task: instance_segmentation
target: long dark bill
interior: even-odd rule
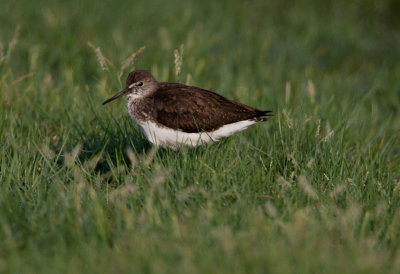
[[[112,97],[103,102],[102,105],[104,105],[116,99],[125,95],[128,91],[128,89],[125,89],[123,90]]]

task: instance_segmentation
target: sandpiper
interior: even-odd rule
[[[153,144],[176,149],[180,145],[195,146],[217,141],[234,133],[245,129],[255,123],[267,120],[270,115],[271,111],[267,110],[260,110],[228,99],[211,91],[178,83],[158,82],[147,70],[133,70],[128,76],[125,87],[122,91],[105,101],[103,105],[125,95],[128,96],[127,105],[128,111],[133,120],[138,124],[147,139]]]

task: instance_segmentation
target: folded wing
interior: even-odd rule
[[[221,96],[213,92],[195,87],[191,87],[179,84],[165,83],[160,83],[158,91],[153,96],[152,100],[154,103],[153,109],[157,122],[167,127],[190,133],[207,132],[211,132],[225,125],[245,120],[266,121],[271,111],[262,111],[237,102],[232,101]]]

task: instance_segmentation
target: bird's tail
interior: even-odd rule
[[[274,116],[273,115],[271,110],[260,111],[262,110],[257,110],[257,112],[255,116],[256,117],[254,117],[257,122],[266,121],[267,121],[270,116]]]

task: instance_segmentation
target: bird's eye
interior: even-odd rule
[[[143,86],[143,82],[139,82],[138,85],[139,86]]]

